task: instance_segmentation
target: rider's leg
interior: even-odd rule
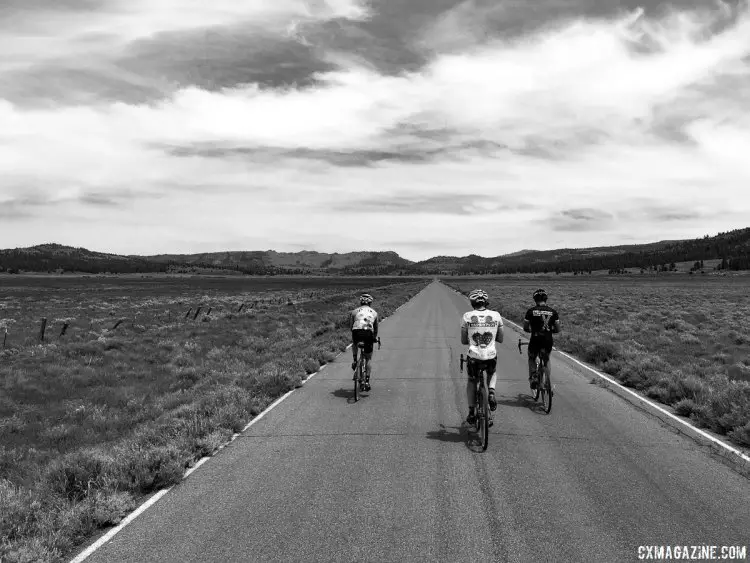
[[[371,362],[373,354],[374,346],[373,336],[371,332],[368,339],[365,342],[365,347],[363,351],[365,358],[365,379],[367,390],[369,390],[369,384],[371,373]]]
[[[352,351],[353,357],[352,370],[356,369],[357,359],[357,352],[358,348],[355,334],[353,331],[352,336]]]
[[[546,360],[545,373],[547,380],[549,381],[551,377],[551,350],[545,350],[545,354],[544,359]]]
[[[535,388],[536,382],[536,369],[537,371],[536,361],[537,351],[529,345],[528,350],[528,358],[529,378],[532,388]]]
[[[371,364],[372,354],[370,353],[371,354],[364,353],[365,363],[365,367],[366,381],[369,381],[371,373]]]
[[[492,411],[496,410],[497,405],[495,395],[495,388],[497,379],[497,375],[495,371],[493,371],[488,384],[489,392],[488,399],[490,407]]]
[[[468,424],[473,424],[475,420],[475,415],[474,408],[476,397],[476,383],[474,377],[474,371],[472,363],[467,363],[467,385],[466,389],[469,408],[469,415],[467,419]]]

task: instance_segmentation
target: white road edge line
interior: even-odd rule
[[[589,366],[572,356],[555,348],[554,351],[567,358],[584,368],[590,371],[625,392],[670,418],[688,428],[729,452],[737,456],[744,461],[750,463],[750,457],[739,450],[718,439],[668,411],[659,405],[649,400],[621,384],[617,381]],[[508,324],[512,325],[520,331],[523,330],[521,326],[504,317],[503,320]],[[463,297],[465,296],[453,288],[445,285]]]
[[[664,408],[626,387],[614,379],[589,366],[572,356],[559,350],[555,349],[554,351],[593,373],[623,391],[645,403],[671,419],[689,428],[703,437],[720,446],[745,461],[750,463],[750,457],[739,450],[731,446],[664,409]],[[503,319],[508,323],[522,330],[521,326],[507,319]]]
[[[69,563],[81,563],[97,550],[110,540],[125,527],[136,518],[170,491],[172,487],[160,490],[134,511],[126,517],[123,521],[100,538]]]
[[[130,523],[169,492],[175,486],[174,486],[159,491],[122,520],[119,524],[110,530],[91,545],[74,558],[68,563],[81,563],[109,541]],[[297,389],[292,389],[272,403],[248,423],[241,432],[245,432],[254,424],[294,392]],[[182,478],[183,480],[214,456],[202,458],[193,466],[186,470]],[[235,433],[228,442],[218,448],[214,455],[236,439],[242,433]],[[328,365],[327,364],[320,367],[315,373],[311,374],[302,381],[302,385],[308,381]],[[350,349],[352,345],[351,342],[344,350]],[[394,310],[394,315],[403,305]],[[343,352],[340,352],[335,356],[338,357]],[[385,317],[382,322],[391,317]],[[410,298],[412,299],[422,291]]]

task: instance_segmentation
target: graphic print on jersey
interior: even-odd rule
[[[462,327],[467,330],[470,345],[468,353],[469,357],[483,360],[496,358],[495,339],[499,328],[502,327],[502,320],[500,314],[494,311],[487,310],[485,311],[473,311],[465,314],[462,319]]]
[[[559,320],[559,316],[555,310],[545,305],[541,305],[532,308],[528,310],[525,319],[529,322],[532,333],[541,333],[551,335],[555,322]]]
[[[353,322],[352,330],[368,330],[373,331],[375,320],[377,317],[377,313],[372,308],[365,306],[356,309],[352,312]]]
[[[541,317],[542,323],[541,330],[545,332],[551,331],[551,327],[549,326],[549,322],[553,315],[553,311],[538,310],[534,310],[533,315],[537,317]]]

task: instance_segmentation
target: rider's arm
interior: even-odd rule
[[[468,329],[466,326],[462,326],[461,329],[461,343],[464,345],[469,345],[468,334]]]
[[[560,333],[561,331],[561,322],[559,318],[559,315],[555,312],[555,313],[553,317],[553,321],[552,332],[555,333]]]
[[[373,323],[373,338],[377,339],[378,335],[378,317],[376,316]]]
[[[499,326],[496,334],[495,341],[499,343],[503,343],[504,339],[503,326]]]
[[[530,322],[531,318],[531,310],[528,310],[525,316],[523,327],[524,332],[529,333],[531,332]]]
[[[502,343],[504,339],[504,336],[502,319],[500,319],[497,332],[495,337],[495,341],[499,343]]]

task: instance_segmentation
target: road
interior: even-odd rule
[[[433,283],[382,324],[382,347],[373,360],[373,389],[357,403],[352,402],[350,355],[344,353],[88,558],[89,563],[117,562],[340,561],[446,561],[637,561],[639,545],[750,545],[750,488],[748,480],[707,455],[695,443],[591,381],[592,375],[554,355],[553,373],[557,395],[550,415],[536,409],[528,394],[525,358],[517,353],[517,335],[509,329],[498,353],[498,406],[487,452],[481,452],[462,420],[466,418],[465,376],[458,371],[460,314],[469,308],[466,299],[439,283]]]

